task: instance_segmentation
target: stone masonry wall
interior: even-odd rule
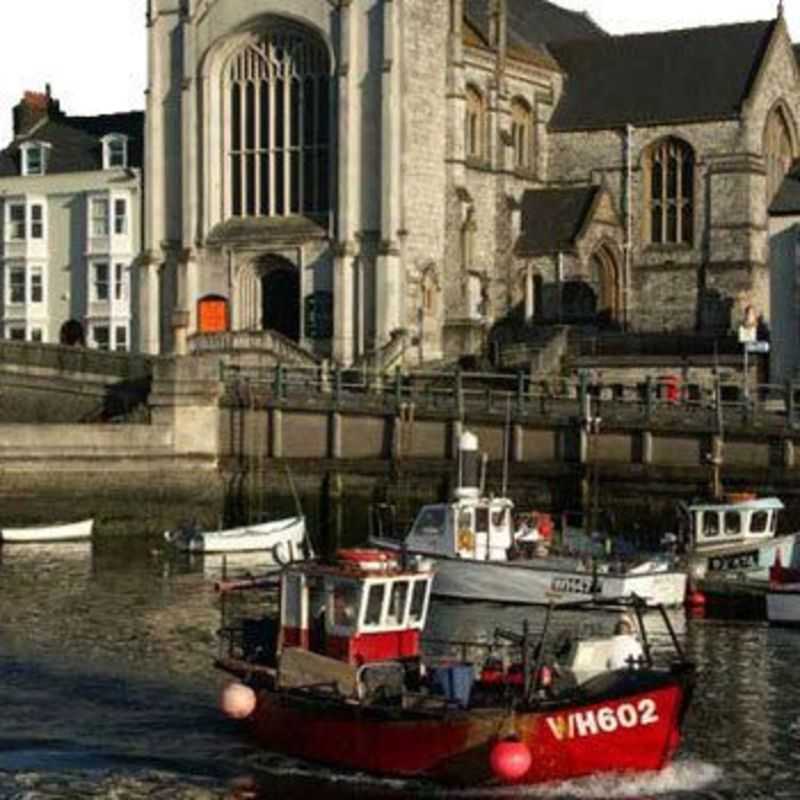
[[[403,146],[403,217],[405,232],[403,251],[407,278],[417,278],[432,265],[440,281],[444,270],[444,236],[446,217],[445,133],[447,126],[446,82],[447,70],[448,3],[427,0],[407,0],[402,4],[403,46],[402,60],[403,78],[402,92]],[[406,298],[404,313],[407,328],[417,330],[419,301],[417,297],[409,294]]]

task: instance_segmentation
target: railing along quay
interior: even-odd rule
[[[602,418],[604,426],[651,424],[717,431],[733,428],[797,429],[800,383],[743,385],[742,381],[716,380],[709,384],[686,384],[675,378],[608,384],[594,381],[586,371],[572,377],[546,380],[534,379],[522,371],[515,374],[456,371],[444,372],[378,372],[348,370],[324,365],[315,368],[297,367],[245,368],[222,364],[221,379],[227,388],[227,402],[240,406],[268,404],[297,408],[304,406],[352,411],[378,411],[402,415],[411,407],[417,413],[433,413],[461,419],[471,415],[511,416],[515,419],[540,418],[556,422],[588,415]]]

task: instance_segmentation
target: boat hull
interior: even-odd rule
[[[582,601],[599,597],[608,598],[627,597],[635,593],[651,604],[659,603],[667,607],[675,607],[684,604],[686,589],[686,573],[670,571],[620,575],[549,569],[510,562],[491,563],[465,560],[440,559],[436,559],[437,571],[432,590],[437,595],[467,600],[482,600],[491,602],[546,605],[552,603]]]
[[[3,528],[0,532],[0,541],[12,543],[27,543],[72,541],[83,540],[91,537],[93,528],[93,518],[72,523],[60,525],[17,528]]]
[[[800,627],[800,585],[794,583],[791,587],[781,588],[769,591],[766,598],[767,614],[768,621],[771,625],[793,627]]]
[[[183,536],[181,531],[166,533],[167,540],[181,550],[200,554],[258,552],[273,551],[277,548],[281,548],[280,559],[285,560],[294,560],[289,545],[297,558],[302,551],[302,546],[306,536],[305,517],[293,517],[259,524],[217,531],[196,531]]]
[[[678,747],[683,714],[691,692],[691,677],[670,676],[657,685],[583,705],[564,705],[545,710],[512,715],[503,708],[480,711],[454,711],[432,718],[341,702],[324,702],[295,694],[260,690],[256,709],[249,720],[252,736],[268,750],[334,766],[388,776],[426,778],[449,784],[474,785],[495,780],[490,767],[490,752],[500,736],[515,736],[526,744],[532,756],[530,770],[517,782],[527,784],[564,780],[597,773],[655,771],[664,767]]]
[[[669,570],[614,574],[606,572],[592,572],[547,567],[546,560],[493,562],[449,557],[425,553],[418,554],[435,559],[436,573],[433,585],[433,594],[457,599],[514,604],[546,605],[562,602],[576,602],[602,598],[628,597],[634,593],[651,604],[661,604],[668,608],[682,606],[685,600],[687,579],[685,571]],[[373,538],[372,543],[388,549],[399,550],[399,545]]]
[[[744,576],[751,579],[764,580],[769,579],[769,570],[778,561],[784,566],[793,565],[800,555],[797,544],[797,534],[771,538],[760,542],[699,549],[690,556],[690,572],[697,577],[716,577],[720,578]]]

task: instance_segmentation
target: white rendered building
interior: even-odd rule
[[[141,250],[141,168],[144,113],[136,112],[76,118],[63,113],[47,89],[45,93],[27,92],[14,111],[14,140],[0,155],[0,335],[7,339],[50,343],[84,341],[90,347],[121,351],[137,349],[138,329],[130,303],[137,290],[133,265]]]

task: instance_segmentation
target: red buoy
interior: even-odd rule
[[[705,594],[691,585],[688,589],[685,600],[685,605],[687,613],[693,617],[701,617],[705,615],[707,598]]]
[[[529,748],[525,743],[515,738],[499,740],[493,747],[490,754],[490,766],[493,774],[501,781],[507,783],[513,783],[521,780],[530,769],[532,762],[532,756]]]

